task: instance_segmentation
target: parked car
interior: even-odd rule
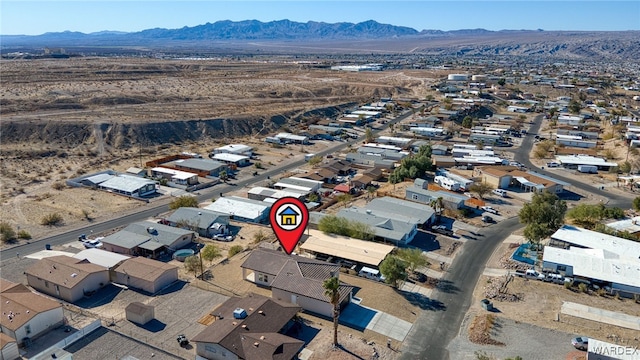
[[[176,339],[180,346],[183,347],[188,345],[189,343],[189,341],[184,334],[179,334]]]
[[[486,212],[488,212],[494,214],[498,214],[498,211],[490,206],[482,206],[481,209]]]
[[[438,233],[445,235],[450,236],[454,235],[454,232],[443,225],[432,226],[432,231]]]
[[[525,278],[538,280],[542,281],[547,277],[543,274],[539,273],[536,271],[532,269],[530,269],[525,271]]]
[[[219,234],[215,234],[213,237],[214,240],[229,242],[234,240],[234,236],[232,235]]]
[[[560,167],[560,164],[556,162],[548,162],[547,165],[549,168],[555,168]]]
[[[495,189],[491,191],[493,192],[492,193],[499,196],[503,197],[507,197],[507,192],[505,190],[501,189]]]
[[[99,248],[97,249],[103,248],[103,243],[99,240],[101,239],[95,238],[97,239],[92,239],[84,241],[83,242],[84,247],[88,249],[93,248]]]
[[[571,340],[572,345],[577,349],[580,350],[585,350],[585,352],[588,348],[588,338],[583,336],[579,337],[577,337]]]
[[[491,216],[485,215],[482,218],[482,222],[487,223],[491,223],[495,222],[493,218]]]

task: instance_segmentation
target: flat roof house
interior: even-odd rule
[[[504,166],[498,167],[488,166],[479,168],[481,175],[482,181],[491,185],[499,189],[507,189],[510,187],[518,187],[528,192],[540,192],[547,190],[552,193],[560,193],[564,191],[564,187],[569,186],[570,184],[539,173],[520,171],[517,167],[509,166]]]
[[[189,159],[182,159],[174,161],[174,165],[177,169],[198,174],[205,173],[209,176],[219,177],[219,173],[224,170],[228,172],[229,170],[228,165],[221,162],[208,159],[199,159],[191,158]]]
[[[64,318],[62,304],[53,300],[35,293],[22,284],[17,284],[0,278],[0,299],[2,311],[2,315],[0,318],[0,335],[5,335],[9,337],[17,343],[22,343],[25,338],[33,339],[63,324]],[[9,339],[3,339],[7,341],[2,345],[3,359],[16,359],[17,357],[8,356],[4,357],[4,345],[11,342]]]
[[[173,183],[186,186],[190,185],[194,185],[198,184],[198,175],[191,172],[182,171],[178,170],[161,167],[155,167],[151,169],[151,176],[154,178],[163,178]]]
[[[248,156],[229,153],[220,153],[212,155],[212,159],[219,162],[236,166],[237,167],[242,167],[250,165],[250,159]]]
[[[332,234],[326,234],[319,230],[309,229],[308,231],[309,235],[299,247],[302,252],[314,255],[322,255],[331,257],[335,259],[344,259],[359,264],[377,268],[382,261],[396,248],[394,246]]]
[[[87,186],[92,186],[102,190],[127,196],[136,197],[143,197],[151,195],[156,192],[156,185],[155,181],[150,180],[131,175],[113,175],[104,173],[91,176],[80,181]]]
[[[113,273],[113,282],[144,291],[150,294],[154,294],[178,280],[178,267],[170,264],[142,257],[135,257],[126,260],[114,268]]]
[[[76,259],[83,260],[87,260],[91,263],[104,267],[110,270],[111,269],[125,260],[131,258],[128,256],[104,250],[102,249],[92,248],[83,250],[78,253],[72,256]]]
[[[333,308],[328,297],[324,295],[323,281],[339,274],[339,265],[294,255],[287,255],[280,251],[261,248],[254,249],[241,266],[243,270],[243,278],[254,283],[272,288],[272,298],[284,301],[290,301],[300,306],[306,311],[329,317],[332,316]],[[341,306],[345,306],[350,302],[353,287],[346,284],[341,284],[339,289]]]
[[[249,157],[253,156],[253,148],[250,146],[242,144],[228,144],[217,148],[213,150],[213,154],[223,154],[225,153],[230,154],[243,155]]]
[[[272,186],[277,189],[290,189],[296,191],[314,192],[319,191],[323,184],[323,181],[319,181],[302,178],[296,177],[290,177],[286,178],[280,179],[277,183]]]
[[[203,208],[205,209],[229,215],[232,220],[256,223],[266,223],[268,220],[269,213],[271,206],[269,203],[236,196],[226,196],[217,199],[215,202]]]
[[[31,287],[38,291],[57,298],[73,303],[109,284],[109,273],[107,269],[98,265],[92,264],[87,260],[80,260],[67,256],[61,255],[41,259],[29,267],[25,272],[28,283]]]
[[[263,201],[268,198],[275,199],[279,199],[285,197],[292,197],[296,198],[300,200],[304,199],[309,193],[309,192],[298,191],[289,189],[285,189],[279,190],[269,188],[261,187],[252,187],[248,192],[248,198],[259,201]]]
[[[282,132],[275,135],[275,138],[279,139],[282,143],[286,144],[290,143],[299,144],[308,144],[310,139],[306,136],[296,135],[290,133]]]
[[[211,238],[213,235],[228,232],[229,219],[229,215],[205,209],[188,207],[180,207],[167,218],[165,220],[168,225],[175,227],[180,227],[190,229],[197,232],[201,236]]]
[[[238,359],[255,360],[286,360],[297,359],[297,355],[304,346],[304,342],[282,334],[300,309],[298,305],[265,297],[257,294],[249,294],[246,298],[232,297],[216,308],[211,314],[216,319],[214,323],[208,326],[191,340],[195,343],[197,357],[201,359],[222,360],[234,360]]]
[[[102,241],[104,250],[127,255],[134,255],[149,256],[156,258],[166,250],[173,251],[186,247],[195,239],[195,232],[165,225],[149,221],[143,221],[130,224],[122,230],[106,237]]]

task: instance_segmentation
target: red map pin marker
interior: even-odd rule
[[[284,197],[276,201],[272,206],[270,212],[270,224],[276,236],[286,253],[290,255],[300,240],[307,226],[309,219],[309,213],[304,203],[296,198],[290,197]]]

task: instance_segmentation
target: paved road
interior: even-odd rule
[[[61,245],[78,239],[81,234],[98,233],[146,219],[169,210],[167,205],[172,199],[165,199],[154,203],[149,203],[134,213],[125,215],[100,222],[92,223],[86,226],[60,234],[23,244],[1,251],[0,252],[0,264],[6,260],[16,257],[16,252],[22,256],[30,254],[44,249],[44,244],[57,245]],[[244,186],[254,184],[265,180],[269,177],[275,176],[300,166],[306,162],[303,159],[298,161],[290,162],[267,171],[262,172],[260,175],[235,182],[234,185],[219,185],[199,191],[198,200],[203,201],[209,200],[215,195],[235,190]],[[364,140],[364,135],[360,138],[346,142],[341,142],[332,147],[317,153],[318,156],[323,156],[341,151],[351,144]],[[389,125],[403,120],[412,114],[410,110],[395,119],[390,121],[379,130],[372,131],[375,135],[389,126]]]
[[[403,344],[401,359],[417,359],[438,360],[449,359],[447,346],[459,333],[462,321],[471,304],[473,290],[489,258],[502,241],[512,233],[522,227],[517,217],[503,221],[480,231],[481,235],[477,241],[467,241],[461,249],[461,253],[457,255],[443,280],[448,281],[447,287],[440,291],[434,293],[434,297],[431,301],[444,307],[444,311],[423,311]],[[609,205],[630,208],[632,200],[630,196],[619,195],[600,190],[588,185],[576,182],[553,173],[537,169],[529,160],[529,154],[532,148],[534,139],[532,134],[524,138],[520,147],[514,151],[514,159],[531,169],[543,174],[571,183],[576,187],[609,199]],[[535,117],[534,123],[529,132],[533,134],[537,133],[541,125],[542,115]]]

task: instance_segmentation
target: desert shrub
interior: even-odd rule
[[[588,289],[588,286],[584,283],[580,283],[578,286],[579,291],[583,293],[587,293]]]
[[[2,243],[6,243],[14,241],[16,239],[16,235],[15,231],[11,225],[9,223],[5,222],[0,222],[0,239]]]
[[[186,195],[178,197],[169,204],[169,208],[173,210],[183,207],[193,207],[197,208],[198,206],[198,202],[197,198],[192,196]]]
[[[18,233],[18,238],[27,240],[32,239],[32,237],[29,232],[28,232],[25,230],[20,230]]]
[[[54,226],[61,225],[63,221],[63,217],[58,213],[50,213],[52,214],[45,215],[41,220],[41,224],[43,225],[50,226]]]
[[[564,285],[565,289],[571,289],[573,285],[573,282],[565,282]]]
[[[604,297],[606,295],[606,291],[602,288],[599,288],[596,292],[598,296]]]
[[[230,258],[239,253],[245,250],[244,249],[241,245],[235,245],[231,247],[228,252],[228,257]]]

